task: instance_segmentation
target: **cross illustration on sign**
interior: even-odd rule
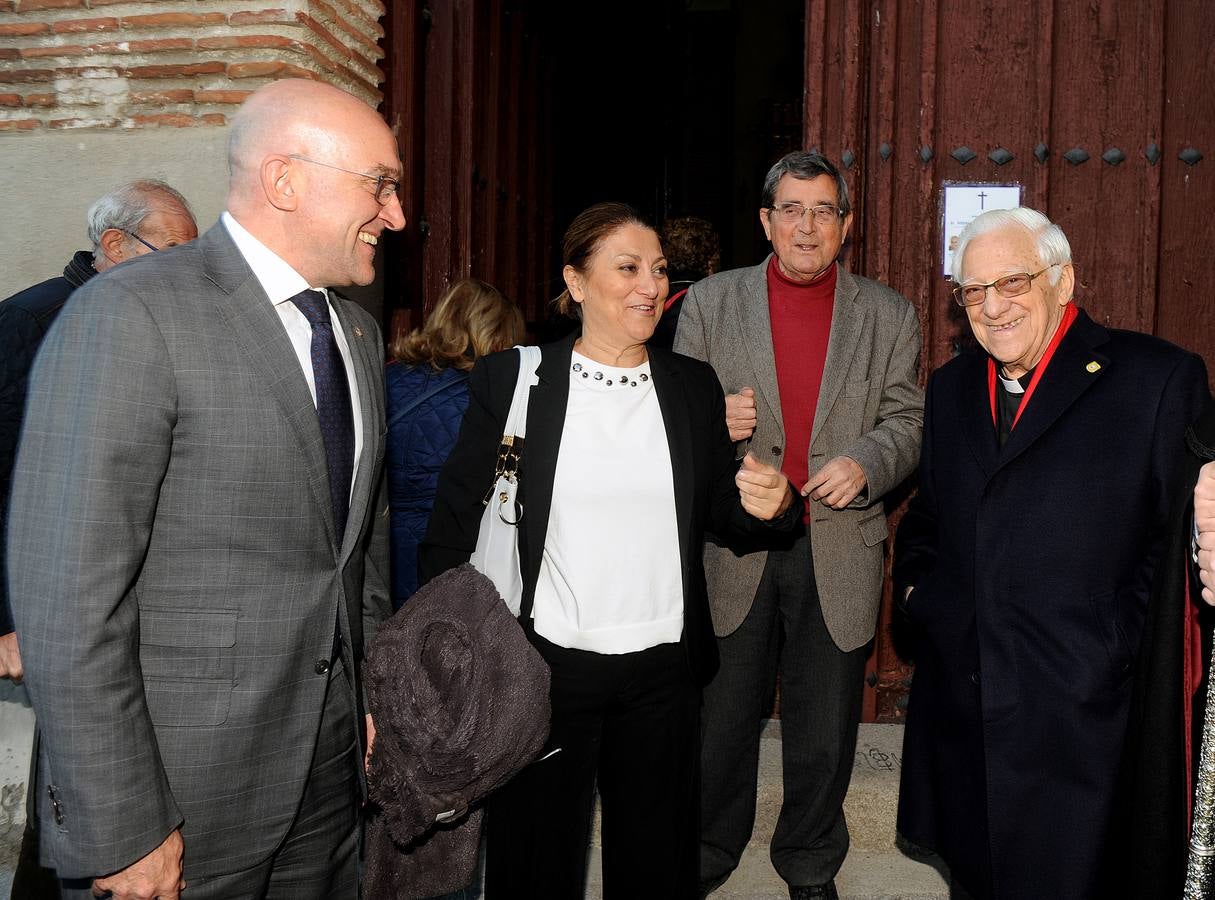
[[[945,182],[942,186],[943,197],[942,246],[942,272],[946,277],[950,277],[953,259],[953,250],[963,229],[977,216],[988,211],[998,209],[1013,209],[1021,204],[1021,186],[1016,183],[965,183]]]

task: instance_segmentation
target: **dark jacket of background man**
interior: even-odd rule
[[[0,536],[7,528],[7,511],[12,472],[24,409],[29,373],[41,342],[64,304],[73,291],[97,274],[91,251],[81,250],[75,253],[61,275],[25,289],[0,303]],[[0,577],[0,634],[9,634],[14,628],[8,600],[7,578]],[[4,542],[0,538],[0,576],[4,570]]]

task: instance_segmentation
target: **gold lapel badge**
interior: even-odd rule
[[[361,328],[357,325],[353,325],[352,329],[355,336],[360,338],[363,337],[363,332]]]
[[[1096,361],[1090,361],[1086,366],[1086,371],[1091,374],[1099,371],[1102,367],[1100,363]]]

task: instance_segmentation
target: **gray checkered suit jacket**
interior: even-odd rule
[[[308,385],[280,319],[222,224],[190,244],[134,260],[92,281],[66,305],[35,365],[14,482],[8,543],[11,596],[31,695],[42,730],[39,801],[45,849],[62,877],[94,876],[120,869],[150,851],[179,823],[185,840],[186,878],[240,870],[268,857],[293,819],[308,772],[328,678],[317,669],[332,653],[335,617],[340,613],[347,673],[358,673],[364,645],[388,611],[385,543],[372,526],[384,518],[381,478],[384,437],[382,342],[375,320],[348,300],[333,302],[356,366],[364,438],[345,535],[335,535],[322,439]]]
[[[918,319],[912,305],[890,288],[839,269],[828,346],[809,450],[809,473],[812,477],[828,460],[843,454],[855,460],[866,474],[867,488],[848,508],[838,511],[812,503],[810,534],[816,582],[828,631],[841,650],[853,650],[873,638],[880,600],[887,524],[881,498],[916,469],[923,419],[923,393],[916,383],[921,341]],[[786,442],[781,410],[799,398],[779,396],[769,313],[765,260],[761,265],[720,273],[693,285],[683,303],[674,350],[710,362],[728,394],[750,386],[756,391],[757,425],[748,447],[758,459],[779,466]],[[715,631],[721,637],[740,627],[751,607],[768,556],[762,551],[740,554],[710,540],[705,549],[705,567]]]

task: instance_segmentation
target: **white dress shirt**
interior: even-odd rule
[[[359,393],[349,345],[326,288],[309,286],[301,275],[236,221],[227,210],[221,214],[221,221],[262,287],[282,322],[293,347],[315,405],[316,390],[311,358],[312,327],[302,312],[290,300],[294,295],[309,289],[321,291],[327,299],[336,342],[345,367],[351,398],[354,429],[354,454],[355,466],[351,479],[352,493],[363,445],[363,427]]]

